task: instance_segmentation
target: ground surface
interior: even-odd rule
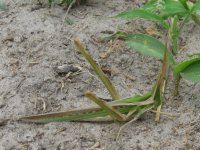
[[[105,57],[111,43],[102,43],[97,40],[102,34],[103,31],[116,31],[121,29],[132,32],[138,32],[142,31],[141,24],[145,27],[151,26],[151,24],[138,21],[131,21],[108,19],[107,16],[112,16],[120,12],[129,8],[136,7],[137,2],[121,0],[90,0],[88,5],[76,7],[69,12],[70,18],[74,21],[74,25],[68,25],[62,21],[66,11],[60,7],[56,6],[50,9],[44,1],[41,7],[36,0],[25,1],[21,0],[11,1],[7,1],[7,10],[0,12],[0,120],[12,118],[17,118],[21,116],[84,107],[91,105],[91,102],[87,100],[83,97],[83,92],[87,90],[92,90],[99,96],[105,98],[109,98],[108,94],[81,55],[75,51],[73,44],[72,39],[78,35],[97,62],[106,68],[111,69],[111,74],[110,78],[120,92],[122,96],[129,96],[135,94],[142,94],[151,89],[152,85],[156,79],[156,72],[159,70],[160,62],[153,59],[145,57],[125,47],[122,41],[115,41],[113,51]],[[20,123],[14,121],[10,121],[4,124],[0,121],[0,149],[13,150],[11,149],[28,150],[45,150],[65,149],[84,150],[96,147],[107,150],[129,150],[133,149],[142,150],[152,150],[159,149],[168,150],[187,149],[200,150],[200,106],[199,97],[200,85],[189,82],[181,81],[180,96],[173,98],[170,93],[171,88],[170,86],[166,94],[166,100],[162,111],[171,113],[179,117],[173,118],[162,116],[160,123],[154,122],[154,114],[149,112],[145,114],[143,118],[124,129],[121,134],[118,141],[115,141],[116,135],[119,129],[123,124],[119,123],[109,123],[105,124],[68,122],[60,123],[51,123],[43,125]],[[200,28],[196,27],[191,22],[187,27],[183,34],[181,52],[179,60],[183,59],[190,53],[199,52],[200,42]],[[82,72],[69,78],[57,74],[53,68],[65,64],[78,65],[82,67]]]

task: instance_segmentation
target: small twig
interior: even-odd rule
[[[118,139],[122,130],[127,126],[136,121],[138,118],[135,118],[126,123],[122,126],[120,128],[117,134],[116,141],[118,141]]]
[[[164,115],[170,117],[178,117],[178,115],[174,115],[170,113],[162,112],[159,113],[162,115]],[[149,110],[150,112],[157,113],[157,111],[155,110]]]
[[[65,20],[66,19],[68,14],[70,10],[74,3],[75,5],[76,1],[77,0],[73,0],[68,7],[67,11],[66,12],[64,18],[64,22]]]
[[[45,112],[47,107],[46,104],[45,100],[43,98],[41,99],[43,103],[43,112]]]
[[[68,128],[64,127],[59,129],[53,134],[57,134],[66,130]]]
[[[65,86],[63,79],[61,82],[61,89],[60,87],[61,91],[62,93],[63,91],[63,89]]]

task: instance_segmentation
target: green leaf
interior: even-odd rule
[[[185,13],[187,13],[187,9],[185,7],[182,2],[173,0],[153,0],[148,3],[143,7],[141,8],[147,10],[147,11],[151,11],[151,12],[159,14],[159,16],[160,16],[164,19],[168,18],[168,17],[176,15],[180,16],[184,16]]]
[[[181,2],[182,4],[185,8],[186,9],[188,10],[189,8],[187,4],[187,0],[179,0],[180,4]]]
[[[190,65],[185,69],[181,72],[181,76],[185,79],[195,82],[200,82],[200,61],[197,61],[195,62]]]
[[[140,18],[149,20],[154,21],[160,22],[165,28],[168,28],[168,24],[159,16],[155,14],[145,10],[141,9],[134,9],[132,10],[131,10],[124,12],[121,13],[116,16],[117,17],[128,19],[136,19]]]
[[[164,18],[166,18],[170,16],[179,15],[185,15],[183,14],[187,13],[187,11],[184,6],[183,6],[181,2],[173,0],[166,0],[163,8],[160,9],[161,13],[160,15]]]
[[[192,7],[193,11],[196,11],[200,9],[200,0],[199,0],[194,4],[193,8],[194,7],[193,9]]]
[[[180,73],[180,74],[184,79],[189,80],[195,82],[200,82],[200,57],[198,54],[197,56],[199,57],[191,59],[186,61],[184,61],[178,64],[174,67],[174,71],[177,75],[178,74]]]
[[[190,57],[200,57],[200,53],[194,53],[192,54],[187,55]]]
[[[0,10],[4,10],[6,8],[4,0],[0,0]]]
[[[147,56],[151,56],[156,58],[163,59],[163,56],[166,48],[165,47],[162,42],[150,36],[143,34],[131,34],[127,36],[126,40],[126,44],[130,47],[139,52]],[[174,64],[174,61],[173,56],[170,52],[169,59],[170,64]]]
[[[157,9],[156,4],[157,6],[157,1],[159,0],[151,0],[145,4],[142,8],[143,9],[148,11],[155,12]]]
[[[198,25],[200,26],[200,19],[197,14],[192,14],[191,16],[193,21]]]
[[[56,112],[52,113],[35,115],[31,116],[22,117],[18,120],[31,122],[38,123],[59,122],[64,121],[82,121],[80,120],[89,121],[96,121],[94,120],[100,117],[107,117],[106,116],[108,115],[106,111],[96,106],[92,106],[94,107],[91,107],[83,109],[78,109],[70,110],[62,112]],[[144,102],[148,99],[149,99],[152,94],[152,92],[148,92],[148,93],[142,96],[133,96],[119,100],[108,102],[108,104],[115,108],[117,104],[118,106],[121,104],[135,104]],[[128,114],[126,113],[130,112],[133,107],[134,106],[127,106],[125,107],[121,107],[117,109],[121,113]],[[107,121],[106,118],[104,118],[105,120],[106,121]],[[145,106],[140,106],[143,107]]]
[[[174,73],[179,74],[180,73],[193,63],[198,62],[196,61],[200,61],[200,55],[196,54],[198,55],[194,55],[198,57],[194,58],[193,58],[189,60],[188,60],[178,63],[174,66]]]
[[[175,55],[177,53],[178,45],[178,31],[177,27],[178,21],[178,17],[176,16],[175,15],[173,19],[172,17],[171,33],[171,38],[172,42],[173,52]]]

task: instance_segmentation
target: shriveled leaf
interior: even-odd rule
[[[161,42],[153,37],[143,34],[131,34],[127,36],[126,40],[126,44],[131,48],[132,48],[138,52],[139,52],[147,56],[151,56],[155,58],[162,59],[163,59],[163,56],[166,49],[162,42]],[[170,52],[169,59],[170,64],[174,64],[174,61],[173,56]]]
[[[188,60],[182,62],[177,64],[178,65],[175,65],[174,69],[174,73],[176,74],[180,74],[181,76],[187,80],[189,80],[195,82],[200,82],[200,56],[199,54],[197,54],[193,56],[197,56],[195,58]]]
[[[112,119],[113,118],[108,118],[109,114],[104,110],[97,106],[92,106],[94,107],[90,107],[83,109],[75,109],[62,112],[58,112],[43,114],[28,116],[22,117],[18,120],[24,121],[38,123],[60,122],[65,121],[100,121],[111,121]],[[152,92],[148,92],[148,93],[142,96],[134,96],[110,102],[108,102],[108,104],[121,113],[126,114],[136,106],[137,107],[138,102],[143,102],[147,100],[152,94]],[[135,106],[131,105],[124,105],[127,104],[135,104]],[[144,106],[139,106],[142,107]]]
[[[158,32],[156,28],[149,27],[145,29],[145,31],[147,34],[152,36],[153,35],[160,36],[162,34]]]
[[[108,41],[116,39],[120,39],[124,40],[128,34],[129,33],[118,31],[117,32],[112,34],[112,35],[105,37],[102,38],[101,41]]]
[[[137,18],[146,19],[148,20],[160,22],[165,28],[168,28],[168,24],[159,16],[151,12],[147,11],[143,9],[134,9],[132,10],[128,10],[130,11],[123,12],[117,15],[116,17],[119,17],[127,19],[139,19]]]
[[[113,100],[116,100],[120,98],[120,97],[118,92],[109,79],[106,75],[102,70],[100,66],[95,62],[88,52],[87,52],[78,38],[77,37],[74,41],[74,43],[76,47],[81,53],[88,62],[89,62],[96,74],[105,86],[109,92],[112,97]]]
[[[109,114],[112,119],[113,117],[113,120],[124,121],[125,119],[122,113],[121,113],[117,110],[115,109],[110,105],[108,103],[97,97],[92,93],[89,91],[88,90],[85,94],[85,96],[94,102],[101,108],[103,109],[101,110],[104,110]]]

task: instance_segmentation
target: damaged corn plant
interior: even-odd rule
[[[97,106],[95,106],[83,109],[78,109],[62,112],[53,113],[30,116],[20,118],[20,120],[38,123],[58,122],[65,121],[114,121],[112,120],[121,121],[126,121],[131,120],[134,118],[135,120],[139,118],[144,112],[149,110],[153,108],[154,107],[154,103],[152,97],[152,93],[153,91],[148,92],[142,96],[138,95],[126,98],[121,98],[118,91],[116,89],[107,76],[102,70],[101,68],[95,61],[87,51],[82,44],[79,39],[74,39],[74,43],[76,47],[84,57],[90,64],[93,69],[99,78],[102,82],[112,98],[113,101],[110,102],[106,102],[92,93],[91,91],[87,91],[85,92],[85,96],[90,100],[97,104]]]
[[[113,121],[111,120],[120,121],[127,121],[132,122],[141,117],[144,113],[149,111],[156,112],[155,120],[159,122],[161,111],[161,107],[164,100],[165,88],[168,76],[168,72],[172,71],[173,73],[176,91],[177,91],[178,83],[181,78],[195,82],[200,82],[200,53],[191,55],[188,59],[177,63],[174,56],[179,54],[179,38],[184,27],[188,21],[193,20],[196,24],[200,25],[200,22],[198,16],[198,11],[200,8],[200,0],[194,3],[186,0],[151,0],[144,5],[143,7],[120,13],[116,18],[135,19],[143,19],[153,21],[163,27],[162,41],[156,38],[146,34],[137,33],[135,34],[122,33],[118,32],[111,37],[120,37],[125,40],[126,44],[131,48],[144,55],[154,57],[162,60],[162,64],[159,71],[156,83],[154,85],[151,90],[142,95],[136,95],[125,98],[121,97],[120,94],[100,67],[91,56],[80,41],[79,39],[75,39],[74,42],[75,46],[92,67],[96,74],[102,82],[112,98],[112,102],[106,102],[91,92],[93,91],[86,91],[85,96],[97,105],[82,109],[75,109],[63,112],[59,112],[22,117],[20,120],[38,123],[58,122],[65,121]],[[178,92],[174,93],[178,95]]]

